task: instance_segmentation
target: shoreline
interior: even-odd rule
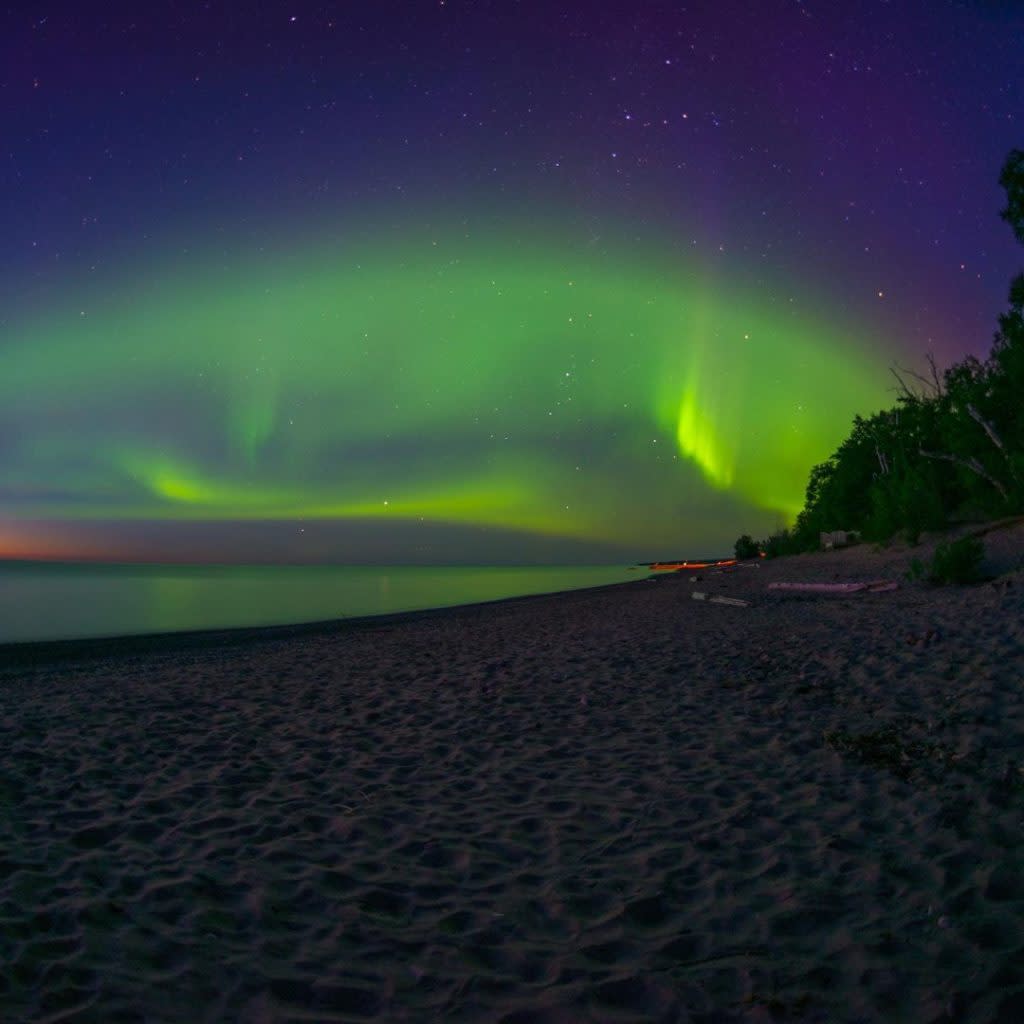
[[[692,568],[657,571],[651,567],[675,562],[634,563],[638,573],[636,579],[599,585],[403,611],[287,623],[43,640],[0,642],[0,671],[75,659],[101,659],[152,653],[169,653],[329,636],[348,630],[382,628],[449,616],[474,616],[492,608],[523,602],[558,600],[594,592],[628,590],[640,584],[673,584],[698,576],[704,581],[717,578],[723,592],[733,593],[737,590],[719,577],[734,570],[763,572],[751,582],[788,576],[801,580],[823,579],[840,568],[860,579],[882,572],[897,573],[902,588],[909,586],[902,578],[912,557],[928,556],[942,540],[969,535],[991,538],[992,533],[1017,528],[1024,535],[1024,517],[1014,517],[982,524],[972,523],[925,537],[918,546],[896,543],[884,548],[864,543],[828,552],[820,551],[742,562],[696,563]],[[990,573],[1003,574],[1011,570],[1011,561],[1005,553],[986,559]],[[759,587],[740,587],[746,596],[759,592]],[[868,561],[876,568],[864,572],[860,567]],[[908,584],[915,590],[927,584]]]
[[[512,596],[490,600],[401,611],[291,623],[74,638],[4,642],[0,644],[0,678],[6,666],[42,665],[70,659],[92,659],[144,653],[172,653],[177,650],[198,650],[330,635],[345,631],[404,624],[447,615],[474,614],[479,610],[515,603],[568,597],[575,594],[630,588],[638,583],[657,582],[661,577],[639,576],[634,580],[564,590]]]

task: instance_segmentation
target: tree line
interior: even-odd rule
[[[956,519],[992,518],[1024,511],[1024,272],[1011,281],[1008,311],[1000,315],[991,350],[985,361],[971,355],[941,371],[931,355],[924,374],[894,365],[897,398],[895,406],[868,417],[856,416],[850,433],[829,458],[811,469],[803,507],[792,526],[757,542],[747,534],[736,541],[736,557],[750,557],[762,551],[769,556],[816,549],[821,531],[856,530],[867,540],[886,541],[900,534],[915,543],[922,531],[939,529]],[[1007,206],[1000,214],[1024,245],[1024,150],[1014,149],[1005,161],[999,180],[1007,195]]]

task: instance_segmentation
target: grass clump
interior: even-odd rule
[[[965,537],[958,540],[940,544],[936,549],[929,571],[929,581],[939,584],[963,584],[977,582],[982,578],[980,567],[984,554],[984,545],[981,539],[976,537]]]
[[[909,569],[905,575],[908,580],[913,581],[925,580],[936,585],[973,583],[982,580],[981,563],[984,557],[984,545],[979,537],[965,537],[960,539],[939,544],[930,563],[926,565],[917,556],[911,560]]]
[[[915,557],[911,559],[909,569],[905,575],[906,579],[913,582],[926,579],[928,575],[928,570],[920,558]]]

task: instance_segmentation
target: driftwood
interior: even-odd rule
[[[994,531],[1007,528],[1024,523],[1024,515],[1017,515],[990,522],[976,529],[970,531],[963,535],[966,537],[980,537]]]
[[[744,607],[749,606],[749,602],[741,599],[728,597],[717,595],[709,597],[705,592],[693,591],[692,598],[698,600],[704,600],[713,603]]]
[[[892,591],[898,588],[898,582],[887,580],[835,582],[789,582],[783,581],[768,583],[768,589],[777,590],[847,594],[861,591],[876,592]]]

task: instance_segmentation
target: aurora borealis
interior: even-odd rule
[[[835,438],[836,410],[848,421],[859,404],[877,399],[873,364],[853,339],[829,338],[848,360],[842,379],[823,385],[817,342],[828,329],[823,321],[750,302],[734,307],[714,296],[712,284],[669,260],[646,266],[629,250],[596,260],[543,237],[532,245],[469,242],[442,238],[400,243],[323,247],[282,268],[271,259],[228,273],[169,272],[150,288],[141,282],[111,308],[75,310],[29,327],[3,388],[6,409],[57,428],[32,437],[10,478],[23,484],[28,512],[46,515],[46,497],[31,501],[35,465],[48,462],[87,497],[60,502],[68,517],[95,516],[92,494],[104,495],[104,514],[117,518],[264,519],[424,518],[623,542],[678,514],[679,493],[700,488],[732,493],[752,504],[790,512],[799,504],[808,462]],[[778,441],[765,446],[763,429]]]
[[[525,6],[508,47],[496,47],[507,12],[450,2],[353,13],[323,5],[267,5],[242,33],[226,6],[197,4],[137,14],[112,10],[101,28],[57,7],[44,19],[5,15],[22,47],[4,75],[11,143],[0,353],[0,555],[262,560],[457,560],[470,549],[504,560],[648,557],[726,552],[737,533],[765,531],[799,510],[809,469],[841,441],[853,417],[891,402],[889,363],[984,352],[1012,263],[1000,234],[993,176],[1020,127],[1011,113],[1024,94],[1008,74],[1006,33],[1024,24],[983,5],[955,5],[930,23],[940,38],[915,50],[916,67],[962,73],[965,29],[992,40],[988,62],[969,84],[1002,119],[998,138],[977,110],[962,110],[958,124],[990,129],[984,147],[951,161],[948,135],[913,124],[919,164],[887,178],[861,136],[879,86],[851,94],[848,75],[824,75],[844,21],[821,5],[771,2],[759,61],[750,24],[724,4],[707,14],[603,7],[599,16],[572,4],[532,53],[531,85],[516,59],[543,13]],[[946,89],[926,76],[875,128],[876,149],[897,160],[922,89]],[[789,51],[804,52],[834,92],[791,91]],[[877,4],[889,23],[888,54],[930,6]],[[939,213],[926,202],[971,186],[967,216]],[[733,30],[733,72],[707,58]],[[844,146],[812,148],[823,117]],[[152,43],[162,24],[176,27],[170,53]],[[881,55],[865,82],[897,72]],[[480,129],[467,135],[463,107],[472,108]],[[756,99],[767,80],[781,99]],[[788,173],[760,176],[781,160]],[[109,73],[113,50],[124,78]],[[712,86],[726,99],[709,109]]]

